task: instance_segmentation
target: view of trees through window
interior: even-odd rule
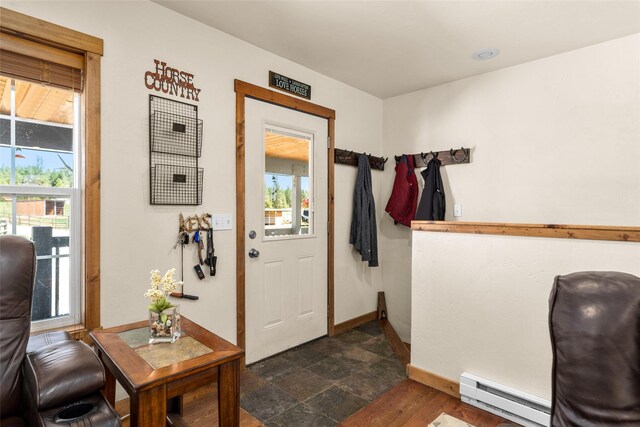
[[[310,222],[310,200],[309,177],[301,176],[265,173],[264,180],[264,216],[265,232],[267,236],[276,236],[296,234],[308,234]],[[300,201],[299,206],[295,207],[296,200]]]
[[[265,184],[270,180],[272,183],[265,185],[265,208],[272,208],[279,209],[290,208],[293,206],[292,199],[292,187],[293,177],[284,175],[271,175],[267,174],[265,178]],[[301,190],[302,208],[309,208],[309,195],[308,188],[304,188],[305,181],[303,178],[303,187]],[[285,185],[281,184],[284,180]]]
[[[73,184],[73,171],[71,166],[66,163],[61,155],[57,154],[58,160],[56,163],[54,156],[46,156],[54,162],[48,162],[45,167],[45,161],[42,155],[34,155],[35,160],[30,161],[25,155],[21,154],[22,150],[17,147],[15,156],[16,160],[15,175],[15,185],[29,185],[49,187],[55,187],[70,188]],[[3,160],[0,169],[0,184],[10,184],[11,172],[11,167]],[[27,151],[33,152],[32,149]]]

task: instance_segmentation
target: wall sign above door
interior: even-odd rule
[[[311,99],[311,86],[305,83],[300,82],[289,78],[280,74],[276,73],[272,71],[269,71],[269,86],[273,88],[288,92],[294,95],[307,99]]]
[[[199,94],[202,90],[195,87],[193,83],[194,75],[172,67],[167,66],[166,62],[154,59],[155,67],[155,71],[147,71],[145,74],[145,84],[148,89],[154,89],[155,91],[162,92],[166,94],[178,96],[190,100],[199,101]]]

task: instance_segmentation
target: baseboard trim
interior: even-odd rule
[[[379,323],[395,354],[405,366],[410,365],[410,352],[406,345],[403,342],[391,324],[387,319],[380,319]]]
[[[459,399],[461,398],[459,391],[460,387],[460,383],[440,376],[431,372],[424,370],[413,365],[409,364],[407,367],[407,373],[409,378],[413,380],[433,388]]]
[[[342,333],[359,326],[377,319],[377,310],[370,312],[346,321],[335,325],[334,330],[335,335]]]

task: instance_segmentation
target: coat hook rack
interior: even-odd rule
[[[462,147],[459,149],[451,149],[447,151],[429,152],[422,152],[418,154],[413,154],[415,167],[418,168],[426,167],[429,162],[433,157],[437,157],[440,161],[442,165],[450,165],[470,163],[470,149]],[[396,163],[400,160],[401,156],[395,156]]]
[[[351,150],[347,150],[335,148],[334,153],[334,163],[355,166],[357,167],[358,163],[358,158],[362,153],[355,152]],[[371,169],[383,171],[385,163],[387,162],[388,158],[374,156],[368,153],[369,162]]]

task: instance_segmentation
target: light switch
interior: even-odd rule
[[[462,215],[462,205],[460,204],[454,204],[454,217],[461,217]]]
[[[232,214],[214,214],[213,217],[212,226],[214,230],[232,230]]]

